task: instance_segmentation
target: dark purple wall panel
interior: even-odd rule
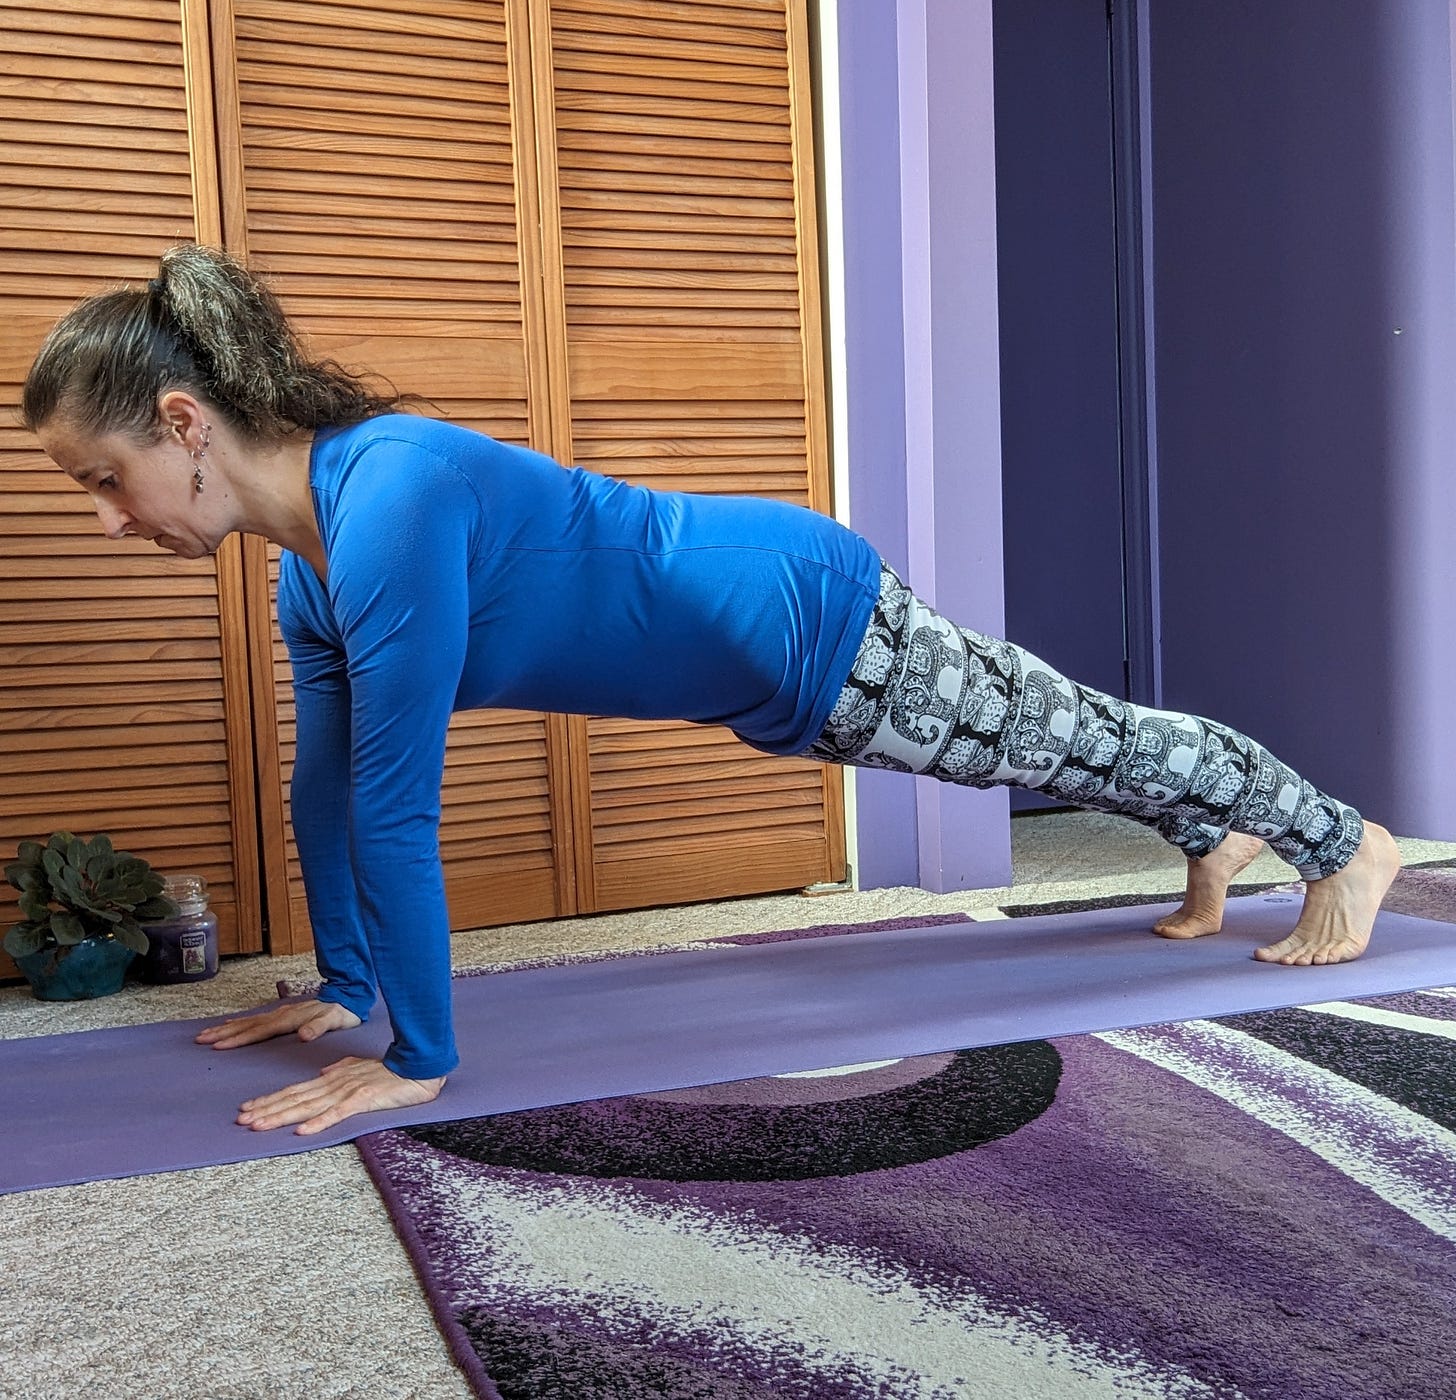
[[[1184,1],[1150,4],[1156,406],[1164,703],[1225,719],[1255,735],[1317,782],[1406,834],[1456,838],[1452,798],[1453,605],[1447,528],[1456,515],[1451,408],[1456,395],[1450,13],[1449,0]]]

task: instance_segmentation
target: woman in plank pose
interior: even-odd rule
[[[954,624],[917,599],[863,538],[822,515],[777,501],[650,492],[418,414],[329,362],[310,362],[268,287],[221,252],[187,244],[168,251],[148,287],[93,296],[57,323],[24,385],[23,417],[49,456],[90,495],[108,537],[140,536],[185,559],[209,555],[234,530],[259,534],[283,548],[277,612],[293,666],[298,738],[290,801],[323,983],[319,997],[224,1021],[197,1038],[222,1050],[293,1032],[305,1040],[360,1023],[382,994],[394,1035],[383,1060],[343,1059],[312,1080],[245,1102],[239,1123],[315,1133],[355,1113],[432,1101],[458,1061],[451,1025],[449,935],[437,832],[447,724],[454,709],[488,706],[722,724],[759,750],[925,775],[976,787],[1011,784],[1149,824],[1188,857],[1184,906],[1153,929],[1170,938],[1216,933],[1229,883],[1266,842],[1309,883],[1297,927],[1255,957],[1280,964],[1330,964],[1359,956],[1400,860],[1390,834],[1316,789],[1254,741],[1208,719],[1134,706],[1071,681],[1019,647]],[[407,915],[394,906],[398,888],[412,891]]]

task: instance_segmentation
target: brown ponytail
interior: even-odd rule
[[[98,435],[122,432],[140,441],[154,441],[164,432],[157,413],[160,394],[178,387],[212,403],[241,436],[256,442],[276,442],[296,432],[355,423],[416,401],[410,396],[374,391],[366,381],[329,360],[308,361],[276,297],[261,280],[221,250],[183,243],[163,254],[158,274],[144,290],[113,291],[84,300],[53,327],[31,367],[22,395],[21,415],[32,432],[58,413],[77,429]]]

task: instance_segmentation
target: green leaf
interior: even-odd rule
[[[146,954],[150,940],[143,930],[133,921],[125,920],[113,931],[115,939],[138,954]]]
[[[89,853],[86,842],[74,836],[66,847],[66,857],[68,865],[78,870],[83,870]]]
[[[14,924],[7,930],[4,940],[4,950],[13,958],[24,957],[39,951],[47,945],[47,927],[30,922]]]
[[[47,848],[43,854],[43,864],[46,872],[53,881],[59,881],[66,867],[64,857],[61,852],[53,848]]]
[[[48,901],[40,892],[32,890],[22,891],[18,902],[21,910],[28,920],[43,921],[48,917]]]
[[[85,871],[87,879],[93,882],[100,880],[110,867],[112,861],[105,855],[93,854],[86,860]]]
[[[85,927],[80,919],[73,914],[65,912],[58,912],[51,915],[50,925],[57,942],[62,945],[72,945],[82,942],[87,935]]]
[[[173,917],[180,911],[177,904],[169,898],[158,895],[137,905],[133,912],[136,920],[156,920]]]
[[[39,843],[29,840],[20,842],[16,853],[20,861],[30,865],[39,865],[43,849]]]
[[[75,839],[70,831],[58,830],[51,835],[47,843],[47,849],[63,854],[71,841]]]
[[[115,853],[110,837],[105,832],[96,835],[91,844],[92,854],[108,857],[112,857]]]

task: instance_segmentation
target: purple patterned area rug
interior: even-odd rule
[[[1195,1400],[1451,1400],[1456,1384],[1456,990],[1439,990],[1039,1041],[387,1131],[359,1143],[459,1363],[486,1400],[958,1400]],[[1437,874],[1405,884],[1409,912],[1450,918],[1456,881]]]

